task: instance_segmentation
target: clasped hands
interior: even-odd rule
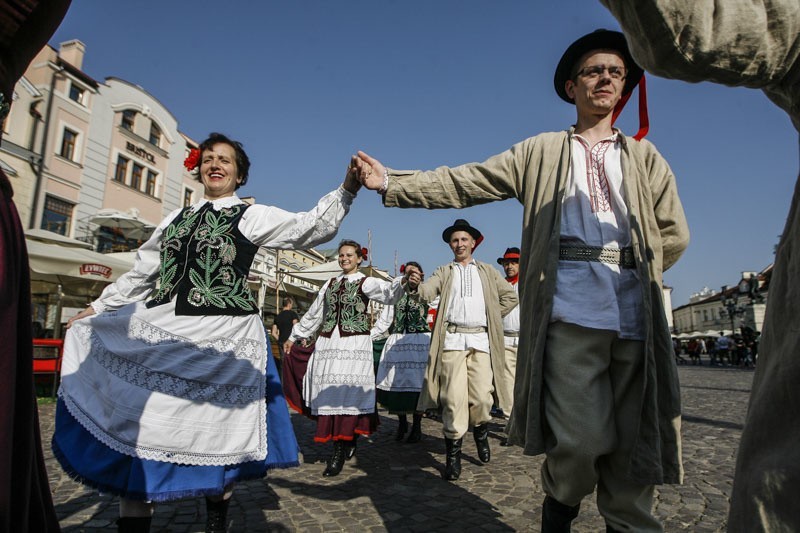
[[[368,189],[373,190],[380,190],[384,184],[384,175],[386,171],[385,167],[377,160],[362,151],[358,151],[357,155],[352,156],[343,185],[344,188],[350,192],[355,194],[362,185]]]

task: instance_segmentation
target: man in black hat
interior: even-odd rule
[[[660,76],[694,82],[704,81],[761,89],[772,102],[784,110],[800,133],[800,11],[797,0],[771,0],[767,2],[744,0],[727,0],[723,3],[686,0],[601,0],[619,22],[630,42],[633,52],[647,70]],[[800,531],[800,517],[794,488],[800,486],[800,426],[796,416],[800,409],[800,358],[800,337],[796,320],[800,313],[797,273],[800,267],[800,176],[796,183],[787,221],[776,250],[765,320],[769,325],[762,338],[745,422],[738,451],[727,528],[732,533],[759,531]]]
[[[512,411],[513,403],[513,391],[515,376],[518,344],[519,340],[520,319],[519,306],[516,306],[510,313],[503,317],[504,351],[504,359],[505,385],[507,389],[505,403],[501,403],[498,395],[498,403],[506,420]],[[504,255],[497,259],[497,263],[504,269],[506,281],[514,288],[515,292],[519,294],[518,289],[520,249],[516,247],[506,248]],[[501,442],[502,447],[509,445],[506,437]]]
[[[484,463],[490,462],[490,449],[488,439],[488,425],[491,415],[493,384],[501,394],[505,391],[503,365],[503,332],[502,317],[519,304],[515,292],[494,268],[473,258],[473,251],[483,239],[481,232],[462,219],[457,219],[454,224],[444,230],[442,237],[454,254],[453,262],[439,267],[428,280],[422,283],[419,271],[412,266],[408,268],[409,282],[421,299],[430,302],[439,297],[437,319],[431,336],[430,357],[418,406],[419,411],[441,406],[446,449],[446,466],[443,477],[448,480],[457,480],[461,472],[460,458],[463,436],[471,426],[479,458]]]
[[[583,498],[597,489],[597,504],[609,530],[659,531],[663,527],[652,514],[654,484],[681,482],[680,435],[680,391],[662,293],[662,273],[676,262],[688,244],[688,229],[671,169],[652,144],[642,138],[645,127],[631,140],[612,126],[617,114],[643,75],[631,57],[623,34],[601,29],[573,42],[556,67],[554,82],[556,95],[576,108],[576,122],[569,130],[536,135],[485,161],[425,172],[392,170],[359,151],[361,182],[382,194],[385,206],[440,208],[458,208],[515,197],[524,205],[520,271],[521,324],[513,409],[508,429],[510,443],[523,445],[526,455],[547,454],[541,470],[545,498],[542,514],[543,531],[568,531]]]

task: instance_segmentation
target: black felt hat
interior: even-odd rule
[[[482,241],[483,237],[480,231],[469,224],[469,222],[464,219],[457,219],[452,225],[443,231],[442,236],[444,242],[449,243],[453,233],[457,231],[464,231],[468,233],[478,242]]]
[[[559,97],[565,101],[574,104],[574,100],[567,95],[565,88],[566,81],[570,79],[575,64],[587,53],[593,50],[611,49],[617,51],[622,55],[627,70],[627,74],[623,91],[623,96],[630,93],[639,82],[644,72],[635,62],[630,52],[624,35],[620,32],[602,29],[598,29],[578,39],[569,46],[562,56],[556,68],[554,79],[555,90]]]
[[[506,261],[515,261],[519,262],[520,256],[520,249],[516,247],[507,248],[503,256],[497,259],[497,263],[501,265]]]

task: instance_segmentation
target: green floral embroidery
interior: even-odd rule
[[[427,306],[420,303],[404,294],[395,306],[395,315],[390,332],[393,333],[414,333],[429,332],[430,330],[426,320],[427,314]]]
[[[236,257],[236,247],[231,235],[232,223],[241,210],[240,206],[222,209],[217,215],[211,208],[205,213],[202,224],[198,229],[194,236],[197,241],[196,251],[200,254],[195,264],[198,268],[189,268],[189,279],[193,287],[189,294],[189,303],[196,306],[211,306],[224,309],[233,307],[247,310],[252,309],[255,305],[245,279],[236,276],[232,267],[228,266],[220,268],[222,264],[232,264]]]
[[[321,333],[329,335],[338,324],[341,334],[357,334],[369,332],[369,321],[366,312],[367,307],[361,289],[361,280],[351,282],[343,278],[331,282],[325,294],[325,304],[326,314],[324,318]]]
[[[188,273],[188,281],[191,286],[187,296],[188,304],[197,307],[215,307],[221,309],[236,308],[247,311],[255,309],[256,305],[244,277],[237,275],[232,265],[236,258],[237,250],[233,235],[233,223],[238,221],[243,205],[225,208],[216,213],[209,206],[196,212],[190,212],[179,222],[168,226],[165,231],[161,257],[160,287],[154,299],[168,298],[186,272],[182,272],[178,276],[179,257],[184,255]],[[189,253],[194,245],[194,257]]]
[[[154,297],[155,300],[167,297],[173,290],[176,282],[177,266],[177,254],[181,251],[182,245],[182,240],[186,238],[190,233],[200,214],[200,211],[196,212],[184,212],[185,217],[180,220],[177,224],[173,223],[167,226],[163,235],[161,254],[161,260],[159,278],[159,289]]]

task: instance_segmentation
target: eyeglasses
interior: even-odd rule
[[[616,66],[595,65],[591,66],[585,67],[577,72],[577,75],[582,76],[590,80],[594,80],[600,77],[604,71],[608,71],[610,77],[615,80],[620,80],[624,79],[626,75],[626,71],[625,67]]]

